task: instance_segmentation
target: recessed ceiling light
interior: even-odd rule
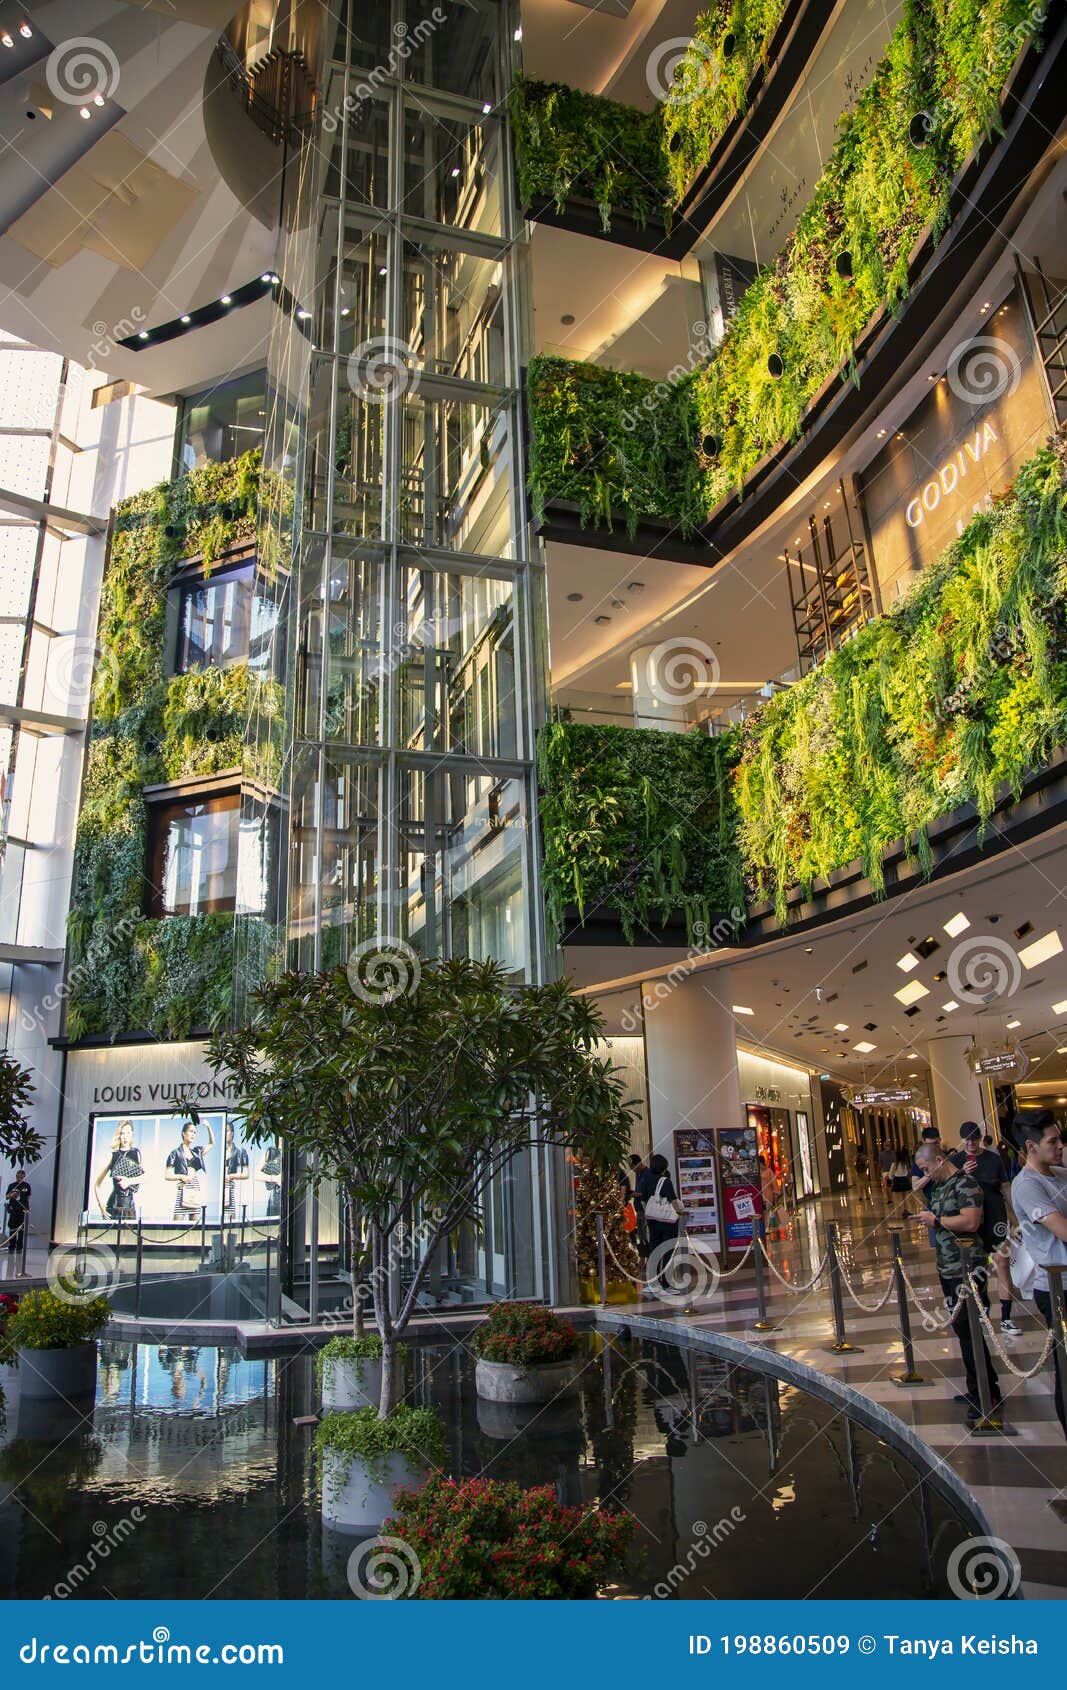
[[[266,272],[261,275],[261,282],[268,284],[272,283],[273,279],[272,273]]]
[[[570,313],[566,313],[560,316],[560,324],[568,327],[574,325],[576,319],[574,314]]]
[[[594,622],[599,625],[603,625],[609,623],[612,618],[606,614],[601,614],[594,617]]]
[[[379,276],[383,276],[384,277],[387,273],[387,266],[383,265],[379,267],[378,272]]]
[[[83,120],[89,120],[91,117],[91,111],[86,107],[80,108],[79,114]]]
[[[738,1015],[751,1016],[755,1013],[752,1008],[735,1004],[732,1006],[733,1012]]]
[[[908,982],[905,986],[894,993],[895,998],[903,1005],[910,1005],[929,995],[929,989],[920,981],[916,979]]]
[[[180,320],[182,324],[188,325],[191,321],[191,316],[186,313],[181,316]]]
[[[6,48],[13,48],[14,44],[14,40],[9,33],[5,31],[0,37],[0,43]]]
[[[896,966],[903,971],[907,973],[919,966],[920,958],[912,952],[908,951],[904,956],[897,960]]]
[[[490,114],[493,108],[491,102],[487,101],[483,103],[482,111],[484,116]]]
[[[877,1047],[869,1041],[861,1041],[852,1046],[853,1050],[859,1053],[866,1054],[871,1052]]]
[[[1058,1054],[1067,1054],[1067,1045],[1062,1047],[1057,1047],[1056,1052]]]
[[[232,301],[230,294],[224,294],[220,299],[220,303],[224,305],[229,305]]]
[[[958,1002],[954,1000],[950,1000],[942,1004],[941,1008],[945,1013],[949,1013],[953,1012],[959,1008]]]
[[[580,592],[572,592],[567,595],[568,602],[580,602],[584,599],[584,595]]]
[[[627,583],[627,591],[634,593],[639,593],[643,591],[645,587],[645,583],[639,580],[635,580]]]
[[[848,1030],[849,1024],[842,1023],[838,1023],[834,1025],[834,1030],[841,1032]]]
[[[943,924],[943,930],[951,937],[957,937],[971,926],[969,918],[961,911]]]
[[[22,37],[28,39],[32,36],[32,30],[29,24],[24,21],[20,26],[19,32]]]
[[[1067,1014],[1067,999],[1052,1005],[1052,1012],[1057,1015]]]
[[[1021,1026],[1021,1022],[1018,1019],[1007,1021],[1007,1030],[1013,1030],[1017,1029]]]
[[[918,1077],[918,1071],[911,1071],[908,1077]]]
[[[877,438],[881,439],[884,437],[887,431],[883,428],[877,432]]]
[[[1019,960],[1027,971],[1063,952],[1063,945],[1057,930],[1053,930],[1018,952]]]
[[[453,166],[450,173],[452,178],[454,179],[459,177],[461,173],[459,166]]]
[[[141,330],[139,334],[138,338],[142,340],[147,340],[149,337],[149,331]]]

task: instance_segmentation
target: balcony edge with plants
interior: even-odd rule
[[[92,716],[75,847],[73,891],[68,933],[65,1037],[72,1042],[142,1033],[175,1040],[220,1024],[228,1012],[232,994],[234,917],[223,913],[158,917],[146,915],[148,820],[144,788],[242,770],[245,760],[246,723],[252,684],[247,663],[167,675],[166,648],[168,590],[179,571],[198,561],[205,575],[231,552],[251,551],[255,542],[261,471],[258,451],[224,463],[210,463],[130,497],[115,506],[101,598]]]
[[[895,317],[952,222],[961,176],[970,173],[1001,130],[1002,103],[1017,67],[1040,42],[1045,9],[1013,0],[978,6],[975,0],[911,0],[870,83],[840,123],[829,161],[788,243],[744,293],[721,344],[705,365],[671,371],[660,381],[547,354],[531,359],[526,381],[530,428],[529,486],[534,516],[542,524],[550,507],[575,509],[581,528],[624,529],[632,538],[643,523],[666,524],[686,539],[701,532],[715,508],[745,492],[747,480],[779,450],[800,437],[814,403],[858,376],[857,359],[864,336],[880,316]]]
[[[1062,434],[1023,465],[1009,491],[972,522],[892,612],[873,620],[809,674],[721,736],[556,722],[542,728],[539,757],[547,910],[558,935],[573,910],[581,923],[593,909],[612,913],[629,941],[684,920],[690,944],[745,901],[772,900],[779,926],[786,926],[790,893],[809,894],[816,881],[857,863],[876,896],[884,895],[884,860],[899,843],[926,874],[933,867],[927,830],[940,818],[970,804],[983,835],[1005,792],[1017,800],[1029,775],[1050,764],[1067,741],[1067,444]]]

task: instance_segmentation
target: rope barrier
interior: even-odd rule
[[[901,1275],[905,1286],[909,1294],[926,1330],[944,1330],[948,1328],[955,1314],[955,1309],[948,1310],[943,1318],[939,1318],[934,1308],[923,1302],[920,1294],[912,1284],[901,1266]]]
[[[766,1248],[765,1242],[760,1238],[759,1243],[763,1256],[773,1275],[784,1288],[794,1295],[801,1295],[812,1289],[817,1284],[828,1261],[828,1252],[824,1252],[813,1276],[809,1281],[799,1284],[785,1278],[776,1267]]]
[[[1034,1366],[1028,1369],[1019,1368],[1004,1350],[983,1306],[973,1279],[969,1277],[970,1292],[977,1308],[979,1320],[986,1342],[1002,1364],[1016,1377],[1022,1379],[1032,1378],[1045,1368],[1055,1343],[1055,1333],[1051,1329],[1047,1332],[1040,1356]]]
[[[871,1314],[878,1313],[885,1306],[895,1289],[893,1277],[891,1276],[882,1295],[873,1304],[864,1301],[856,1292],[853,1287],[847,1271],[839,1260],[839,1269],[847,1291],[855,1304],[863,1311]]]

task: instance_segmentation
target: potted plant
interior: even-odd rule
[[[410,1423],[399,1408],[398,1352],[436,1256],[461,1225],[476,1218],[487,1190],[522,1152],[569,1145],[602,1167],[617,1165],[628,1147],[632,1113],[613,1065],[596,1052],[605,1024],[592,1002],[573,993],[566,981],[516,988],[501,964],[463,959],[421,961],[408,946],[384,942],[371,959],[359,952],[352,965],[311,974],[289,973],[263,984],[253,995],[254,1016],[249,1025],[217,1035],[208,1050],[211,1067],[231,1080],[247,1137],[254,1143],[283,1143],[307,1183],[331,1181],[341,1191],[367,1234],[370,1261],[369,1284],[382,1358],[377,1428],[371,1434],[367,1412],[333,1449],[350,1457],[353,1497],[367,1495],[367,1461],[380,1473],[384,1454],[411,1455]],[[419,1255],[399,1271],[412,1215],[419,1216]],[[354,1319],[360,1301],[353,1286]]]
[[[378,1405],[380,1399],[382,1344],[376,1332],[361,1336],[339,1335],[329,1340],[317,1357],[317,1370],[321,1381],[323,1409],[327,1411],[350,1410]],[[397,1360],[402,1360],[402,1345]]]
[[[418,1599],[592,1599],[611,1574],[621,1569],[636,1526],[630,1514],[559,1504],[552,1486],[526,1490],[513,1483],[471,1478],[460,1483],[436,1475],[418,1490],[400,1493],[385,1529],[391,1537],[403,1540],[414,1554],[414,1567],[405,1569],[404,1586],[389,1594]]]
[[[350,1412],[331,1412],[322,1419],[315,1435],[320,1461],[321,1510],[324,1523],[351,1533],[378,1533],[399,1489],[423,1483],[432,1468],[442,1466],[446,1458],[445,1434],[438,1415],[431,1409],[400,1404],[384,1419],[373,1406]]]
[[[5,1360],[18,1360],[21,1399],[68,1400],[94,1393],[97,1373],[97,1338],[110,1319],[111,1308],[107,1297],[76,1301],[65,1301],[48,1289],[27,1291],[5,1326],[3,1337],[3,1355]]]
[[[472,1345],[476,1358],[475,1382],[478,1395],[494,1402],[521,1405],[540,1404],[571,1395],[577,1387],[580,1368],[577,1358],[580,1346],[578,1335],[572,1326],[543,1305],[518,1303],[498,1303],[475,1333]]]

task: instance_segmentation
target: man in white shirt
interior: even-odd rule
[[[1024,1246],[1039,1270],[1034,1281],[1033,1299],[1046,1325],[1052,1326],[1052,1312],[1047,1267],[1052,1264],[1067,1269],[1067,1171],[1063,1167],[1063,1145],[1060,1129],[1051,1110],[1021,1110],[1013,1124],[1013,1137],[1025,1161],[1011,1186],[1011,1198]],[[1059,1368],[1055,1370],[1056,1413],[1066,1436],[1067,1430]]]

